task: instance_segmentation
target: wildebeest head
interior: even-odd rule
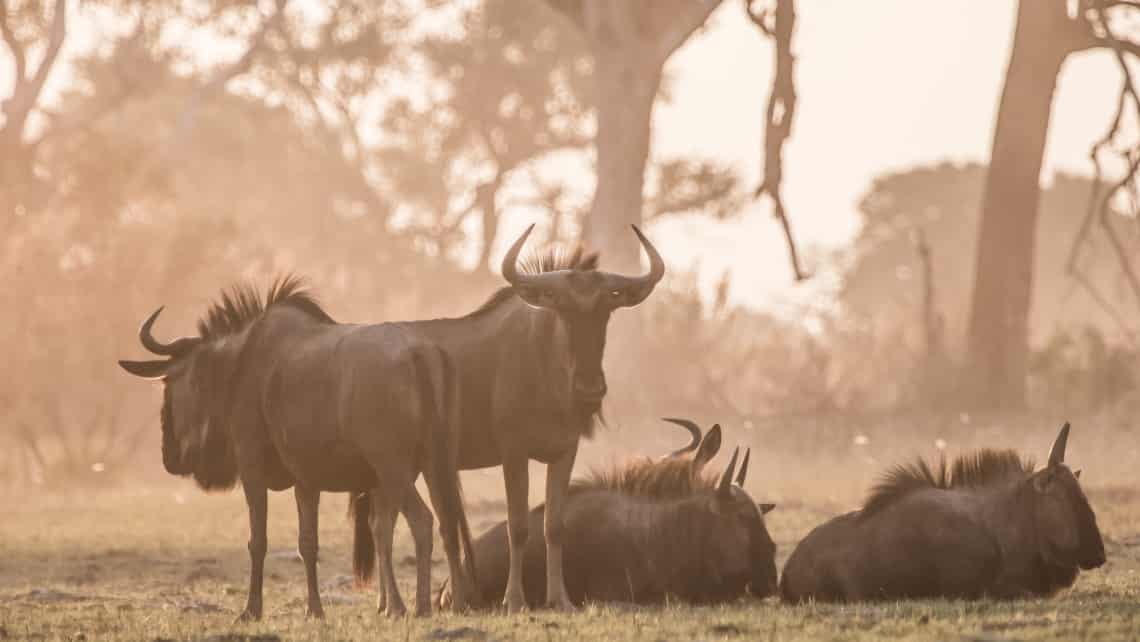
[[[517,295],[529,305],[554,311],[561,320],[561,336],[557,339],[565,350],[569,405],[591,412],[598,411],[607,389],[602,363],[608,321],[613,309],[634,306],[645,300],[665,273],[664,262],[654,247],[635,225],[633,230],[650,259],[650,271],[641,277],[630,277],[592,269],[564,269],[535,274],[524,273],[518,269],[518,256],[533,228],[533,223],[513,245],[503,259],[502,273]]]
[[[1065,422],[1052,447],[1047,465],[1028,479],[1028,490],[1033,500],[1032,511],[1042,555],[1052,566],[1063,568],[1079,567],[1086,570],[1101,566],[1105,561],[1104,545],[1094,514],[1078,482],[1080,471],[1072,472],[1064,461],[1070,424]]]
[[[713,497],[713,512],[718,518],[711,548],[714,563],[721,569],[724,580],[723,592],[734,593],[745,587],[753,596],[762,598],[774,594],[777,589],[777,574],[775,562],[776,546],[766,528],[764,516],[774,508],[774,504],[756,504],[743,487],[747,475],[750,451],[746,450],[739,472],[735,471],[739,452],[736,448],[720,479]]]
[[[148,351],[165,358],[143,361],[120,360],[119,365],[130,374],[149,379],[162,379],[164,387],[161,415],[163,465],[167,472],[176,475],[192,475],[204,489],[232,487],[236,472],[224,433],[215,412],[222,404],[226,378],[221,366],[236,348],[223,341],[205,341],[200,337],[183,337],[165,344],[152,335],[152,326],[163,309],[160,307],[145,320],[139,330],[139,340]]]
[[[180,338],[165,344],[153,336],[152,328],[163,307],[156,310],[140,325],[139,338],[144,348],[162,358],[144,361],[119,361],[120,366],[130,374],[149,379],[163,379],[164,399],[161,416],[163,464],[169,474],[193,476],[200,486],[206,489],[229,488],[236,483],[237,469],[232,444],[223,421],[229,387],[245,337],[244,331],[272,305],[284,302],[307,311],[318,318],[328,317],[304,290],[300,278],[287,276],[277,280],[269,289],[264,298],[251,286],[238,286],[223,294],[198,324],[198,336]]]

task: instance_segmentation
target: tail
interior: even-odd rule
[[[461,482],[456,464],[458,430],[452,430],[451,418],[458,415],[454,393],[457,387],[453,365],[448,355],[440,351],[441,389],[437,395],[426,367],[417,354],[417,374],[420,390],[430,394],[424,396],[438,402],[425,404],[425,418],[431,426],[431,474],[441,505],[436,507],[442,536],[458,536],[466,572],[474,587],[478,586],[475,558],[470,529],[464,507]]]
[[[369,522],[371,511],[371,499],[368,491],[360,493],[350,493],[348,505],[348,519],[353,522],[354,531],[353,550],[353,572],[356,586],[361,587],[369,584],[374,574],[376,562],[376,554],[374,540]]]

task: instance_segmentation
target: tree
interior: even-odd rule
[[[1018,6],[1014,36],[1003,92],[999,103],[989,168],[981,203],[981,217],[968,336],[969,355],[976,386],[972,393],[977,406],[992,408],[1018,407],[1024,404],[1028,345],[1028,322],[1031,300],[1039,192],[1039,179],[1057,77],[1066,59],[1074,53],[1095,48],[1109,48],[1115,53],[1125,79],[1120,106],[1126,96],[1139,105],[1125,57],[1140,54],[1140,43],[1116,37],[1112,25],[1140,9],[1137,3],[1112,0],[1080,0],[1071,14],[1067,0],[1021,0]],[[1119,113],[1107,139],[1116,134],[1120,117]],[[1129,175],[1136,171],[1133,163]]]
[[[941,317],[946,347],[954,357],[965,355],[973,274],[958,267],[962,258],[976,255],[980,212],[975,204],[980,201],[987,171],[986,165],[941,163],[889,173],[875,178],[859,205],[860,229],[846,255],[839,300],[845,317],[873,329],[873,335],[884,336],[904,330],[910,344],[919,345],[924,323],[924,265],[916,237],[924,236],[929,247],[934,316]],[[1067,261],[1082,221],[1072,213],[1081,211],[1097,190],[1094,180],[1058,172],[1041,194],[1031,297],[1035,303],[1027,323],[1032,345],[1043,345],[1059,327],[1092,326],[1103,334],[1128,343],[1137,328],[1123,322],[1125,315],[1112,306],[1104,307],[1093,293],[1074,280]],[[1112,295],[1124,291],[1108,235],[1093,231],[1084,242],[1086,246],[1076,266],[1089,284]],[[1127,241],[1129,253],[1140,248],[1133,221],[1119,210],[1110,211],[1111,229]]]
[[[645,172],[650,151],[652,110],[660,88],[664,66],[670,57],[709,17],[722,1],[661,0],[654,2],[609,2],[605,0],[548,0],[550,4],[567,16],[585,36],[592,54],[597,124],[595,139],[597,180],[592,204],[585,223],[584,238],[590,247],[600,251],[612,268],[621,271],[636,271],[640,264],[639,250],[627,228],[642,221]]]
[[[421,233],[435,241],[444,256],[465,240],[464,230],[478,229],[476,272],[489,275],[489,258],[496,239],[504,191],[512,181],[526,183],[533,175],[523,171],[553,153],[581,150],[590,143],[589,118],[593,111],[588,89],[590,68],[579,37],[542,4],[519,3],[508,0],[484,0],[459,13],[459,31],[429,32],[413,43],[407,57],[421,64],[411,65],[414,75],[407,80],[426,89],[392,101],[381,124],[387,141],[376,150],[386,180],[399,194]],[[535,184],[530,189],[538,199],[544,190]],[[429,12],[424,21],[438,18]]]

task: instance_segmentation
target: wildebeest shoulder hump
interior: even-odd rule
[[[258,318],[271,306],[284,305],[295,307],[323,323],[334,323],[333,319],[324,311],[316,300],[306,289],[302,278],[292,273],[276,278],[263,297],[251,284],[239,284],[222,293],[219,299],[211,304],[204,316],[198,322],[199,336],[204,340],[214,339],[241,331],[250,323]]]
[[[657,499],[682,498],[690,496],[699,491],[713,491],[716,486],[716,479],[710,476],[694,475],[692,469],[692,462],[684,458],[662,461],[655,461],[647,458],[633,461],[606,471],[595,471],[582,479],[572,481],[570,491],[572,493],[603,489],[617,491],[627,495]]]
[[[872,489],[860,513],[861,518],[867,518],[915,491],[923,489],[944,489],[978,487],[1031,473],[1034,469],[1033,459],[1021,457],[1015,450],[983,449],[959,456],[948,466],[945,458],[941,459],[937,469],[921,458],[909,464],[896,465],[889,469]]]

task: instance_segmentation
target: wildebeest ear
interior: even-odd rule
[[[124,370],[133,375],[144,378],[152,379],[164,376],[169,362],[165,360],[131,361],[133,360],[119,360],[118,363]]]
[[[702,467],[712,460],[719,451],[722,441],[721,428],[719,424],[715,424],[702,438],[696,454],[694,457],[694,462],[697,467]]]
[[[1081,469],[1078,469],[1072,472],[1075,478],[1079,479],[1081,473]]]
[[[760,511],[762,515],[771,512],[775,508],[775,504],[771,503],[760,503],[756,505]]]

